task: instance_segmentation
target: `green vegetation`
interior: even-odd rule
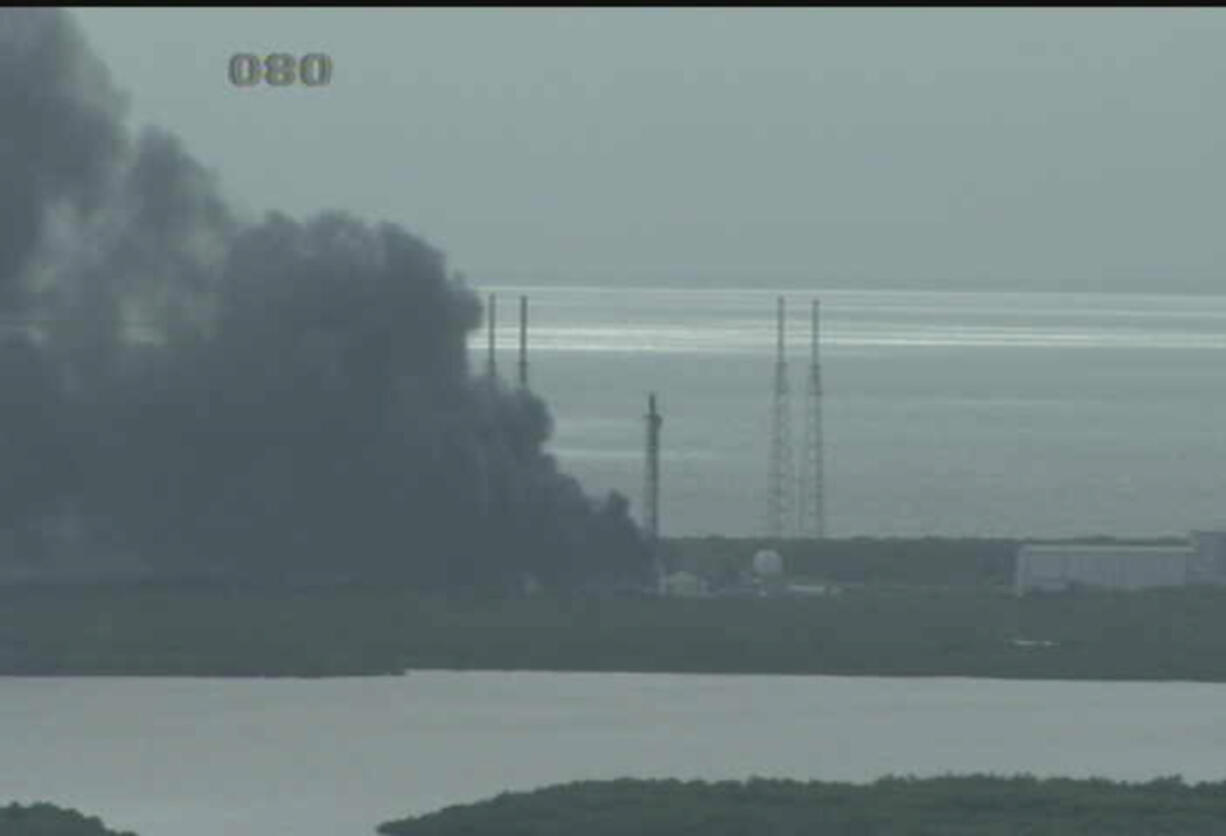
[[[1226,833],[1226,783],[1186,785],[1178,778],[1161,779],[1140,785],[1097,780],[1011,778],[968,776],[926,779],[885,778],[870,785],[755,779],[745,782],[710,782],[666,780],[630,780],[577,782],[526,793],[504,794],[490,800],[380,825],[379,833],[391,836],[563,836],[579,832],[589,836],[920,836],[1150,836],[1161,834],[1217,836]]]
[[[45,803],[26,805],[11,803],[5,807],[0,807],[0,836],[136,836],[131,832],[110,830],[96,817],[88,817],[75,811]]]
[[[864,785],[844,783],[753,778],[747,781],[616,780],[575,782],[527,792],[505,793],[490,799],[378,825],[377,832],[386,836],[629,836],[1019,836],[1158,836],[1223,836],[1226,832],[1226,782],[1188,785],[1176,777],[1131,784],[1105,780],[972,775],[929,778],[889,777]],[[0,807],[0,836],[136,836],[108,829],[99,819],[45,803]]]
[[[431,598],[394,586],[293,589],[270,587],[93,586],[0,588],[0,673],[22,675],[111,675],[320,676],[400,673],[407,669],[452,669],[973,676],[977,677],[1226,681],[1226,588],[1196,588],[1029,596],[1019,599],[1000,591],[969,588],[854,587],[836,597],[669,599],[631,597]]]

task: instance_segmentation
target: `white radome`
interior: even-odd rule
[[[766,549],[754,553],[752,564],[754,573],[759,576],[763,577],[780,576],[783,572],[783,561],[781,556],[777,551]]]

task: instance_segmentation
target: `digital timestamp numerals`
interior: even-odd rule
[[[261,56],[253,53],[237,53],[231,56],[228,67],[229,82],[236,87],[255,87],[263,84],[275,87],[285,87],[299,85],[310,87],[325,87],[331,82],[333,70],[332,58],[324,53],[311,53],[296,57],[287,53],[273,53]]]

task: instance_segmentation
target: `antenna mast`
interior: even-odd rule
[[[768,471],[767,515],[767,535],[774,538],[782,538],[791,502],[790,489],[793,483],[789,398],[785,352],[785,300],[780,296],[777,301],[777,347],[774,376],[771,435]]]
[[[488,298],[487,313],[488,343],[487,368],[487,376],[492,383],[497,377],[496,354],[496,297],[495,293],[490,293]]]
[[[824,500],[825,496],[822,403],[823,398],[819,352],[820,341],[819,322],[819,301],[813,299],[811,313],[811,346],[810,363],[806,396],[806,419],[804,445],[804,457],[799,476],[800,496],[797,511],[798,534],[821,538],[826,536]]]
[[[644,506],[646,526],[653,563],[657,579],[663,579],[663,568],[661,562],[659,548],[659,514],[660,480],[659,464],[662,417],[657,409],[656,393],[651,392],[648,399],[648,412],[646,416],[646,472]]]
[[[528,325],[528,298],[525,294],[520,296],[520,320],[518,374],[518,382],[521,389],[528,389],[527,333]]]

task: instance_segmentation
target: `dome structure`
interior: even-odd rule
[[[783,572],[783,560],[781,555],[776,551],[769,549],[763,549],[755,553],[752,560],[753,573],[760,578],[780,577]]]

